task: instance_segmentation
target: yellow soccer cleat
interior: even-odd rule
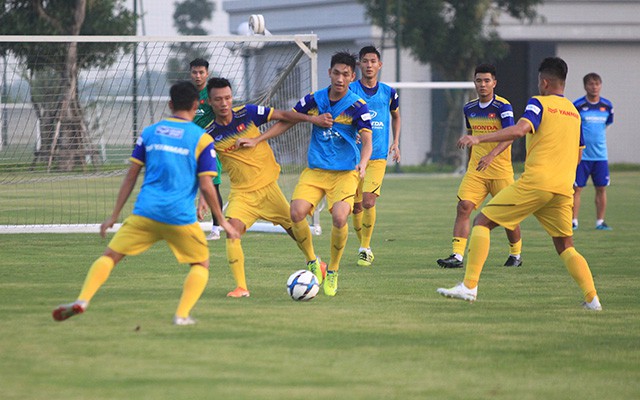
[[[324,291],[325,295],[330,296],[335,296],[337,292],[338,288],[338,272],[334,271],[328,271],[327,274],[326,280],[324,284]]]
[[[316,277],[319,285],[322,283],[327,273],[326,263],[322,262],[318,256],[315,260],[307,263],[307,269],[313,273]]]

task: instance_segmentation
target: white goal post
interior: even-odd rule
[[[143,128],[168,114],[168,90],[174,80],[189,79],[189,60],[198,57],[209,60],[209,76],[223,76],[232,82],[236,104],[253,103],[289,110],[302,96],[317,89],[317,36],[313,34],[297,35],[253,35],[247,36],[146,37],[132,36],[0,36],[1,87],[0,98],[0,233],[75,232],[96,232],[100,224],[111,212],[136,137]],[[271,140],[270,144],[282,169],[279,184],[289,198],[299,175],[305,165],[311,125],[300,123],[283,135]],[[313,233],[321,233],[317,212],[311,223]],[[121,215],[122,220],[130,213],[133,203],[132,198]],[[228,193],[228,184],[223,173],[222,193]],[[68,63],[74,56],[77,63],[70,68]],[[271,224],[256,224],[270,231]],[[203,228],[208,229],[211,222],[205,222]]]

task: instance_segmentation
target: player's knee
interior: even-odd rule
[[[363,203],[361,202],[357,203],[354,203],[353,212],[353,214],[357,214],[363,211]]]
[[[369,209],[375,206],[376,200],[376,196],[374,195],[372,196],[368,196],[363,199],[363,201],[362,205],[365,209]]]
[[[459,201],[457,207],[457,211],[458,215],[462,216],[466,216],[470,215],[473,210],[475,206],[472,202],[464,200],[463,201]]]

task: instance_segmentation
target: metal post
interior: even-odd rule
[[[6,77],[7,71],[7,66],[6,53],[2,55],[3,62],[2,89],[0,100],[0,102],[2,105],[2,113],[1,117],[2,123],[1,127],[2,133],[1,131],[0,149],[9,144],[8,143],[8,122],[7,99],[8,95],[7,88],[7,81]]]
[[[133,143],[135,143],[137,139],[138,127],[138,88],[137,65],[137,43],[134,43],[133,56],[133,73],[132,96],[132,105],[133,127],[132,125],[133,133]],[[133,0],[133,9],[135,29],[135,35],[137,35],[137,21],[138,17],[137,8],[137,0]]]

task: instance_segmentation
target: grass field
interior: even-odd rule
[[[640,172],[619,172],[612,175],[607,221],[615,230],[608,232],[594,231],[593,187],[584,190],[581,226],[575,235],[576,247],[589,261],[605,311],[598,313],[581,310],[581,292],[569,276],[540,225],[532,218],[523,223],[523,268],[503,269],[508,250],[504,232],[497,228],[492,235],[492,248],[480,282],[478,301],[472,304],[443,298],[434,293],[437,287],[451,286],[462,279],[463,271],[438,269],[434,260],[449,254],[458,178],[447,176],[403,175],[387,177],[378,206],[378,222],[372,243],[376,258],[373,269],[355,267],[357,244],[351,232],[341,270],[339,293],[334,299],[321,294],[309,303],[294,302],[285,295],[287,275],[304,265],[295,244],[285,235],[250,233],[243,238],[251,298],[225,299],[233,284],[224,256],[224,242],[212,242],[212,280],[193,313],[199,325],[179,328],[170,324],[188,267],[177,265],[166,245],[160,243],[142,256],[128,258],[116,268],[85,314],[59,324],[52,321],[50,313],[57,304],[74,300],[90,265],[108,243],[97,235],[0,235],[0,399],[444,399],[640,399],[640,257],[636,247],[640,241]],[[321,213],[325,234],[314,239],[318,253],[328,259],[330,221],[326,212]]]

